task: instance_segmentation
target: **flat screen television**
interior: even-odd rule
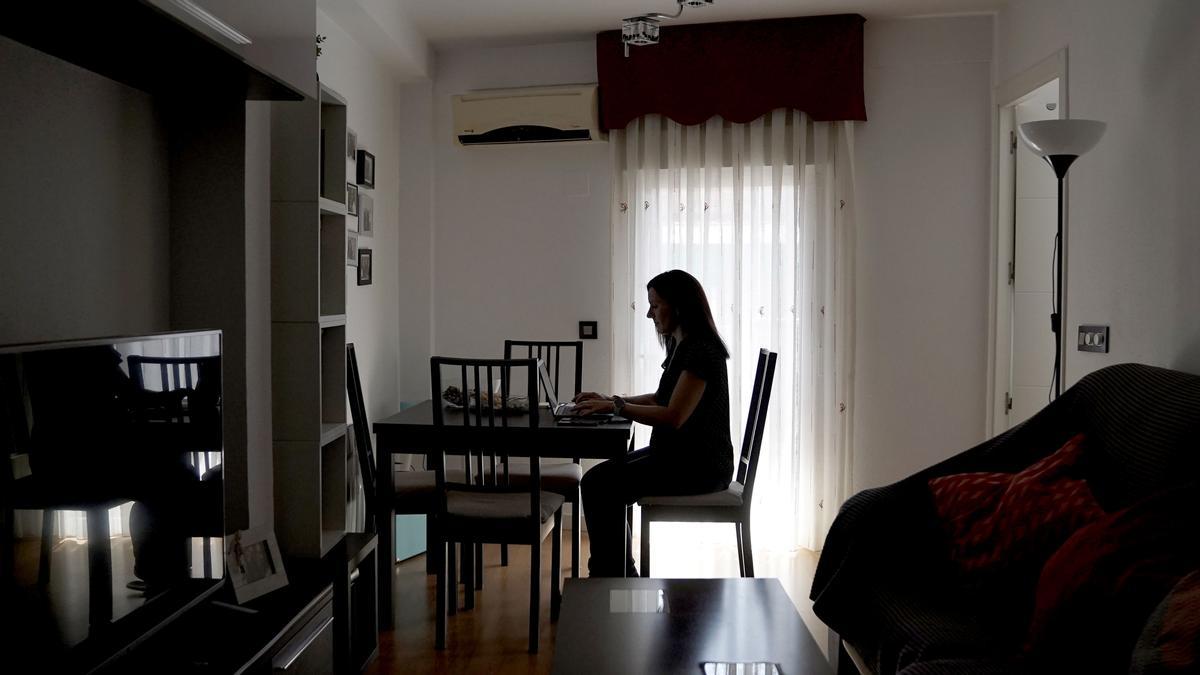
[[[0,347],[0,446],[5,452],[0,476],[0,543],[0,612],[5,616],[0,636],[0,670],[7,672],[90,672],[101,668],[216,590],[224,583],[223,546],[221,332],[205,331]]]

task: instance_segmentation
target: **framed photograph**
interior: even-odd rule
[[[356,157],[357,147],[357,134],[352,130],[347,127],[347,141],[346,145],[347,149],[347,158],[353,161]]]
[[[362,286],[372,284],[372,250],[367,248],[360,248],[358,251],[358,272],[357,285]]]
[[[357,149],[357,160],[356,183],[367,188],[373,188],[375,172],[374,165],[374,155],[363,149]]]
[[[287,585],[286,573],[273,530],[266,527],[239,531],[225,537],[225,553],[226,569],[233,586],[237,602],[241,604]]]
[[[348,215],[358,215],[358,189],[356,185],[351,183],[346,183],[346,206]]]
[[[373,236],[374,228],[374,221],[373,200],[369,194],[360,192],[358,208],[359,223],[358,230],[362,236]]]
[[[353,267],[357,267],[358,263],[359,245],[359,234],[352,231],[347,231],[346,256],[346,265]]]

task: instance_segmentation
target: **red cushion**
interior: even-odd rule
[[[1153,609],[1181,578],[1200,564],[1200,549],[1196,534],[1200,521],[1196,515],[1197,493],[1193,487],[1162,492],[1126,509],[1107,516],[1083,528],[1070,537],[1043,567],[1037,588],[1035,606],[1025,651],[1040,661],[1088,673],[1127,672],[1133,647]]]
[[[1073,437],[1060,449],[1017,474],[991,473],[970,473],[945,476],[929,481],[936,509],[950,540],[950,558],[966,573],[997,573],[1022,568],[1035,570],[1079,527],[1104,515],[1085,481],[1071,477],[1083,453],[1084,435]]]

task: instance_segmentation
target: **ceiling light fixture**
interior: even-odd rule
[[[656,12],[652,12],[624,19],[622,23],[622,40],[625,58],[629,56],[629,45],[645,46],[659,43],[660,23],[665,20],[677,18],[682,15],[685,6],[694,7],[708,6],[713,4],[714,0],[676,0],[678,4],[678,11],[674,14],[664,14]]]

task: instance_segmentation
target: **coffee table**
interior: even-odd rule
[[[783,675],[833,675],[833,670],[803,622],[777,578],[692,579],[592,578],[567,580],[555,642],[553,673],[565,675],[611,673],[625,675],[639,673],[703,675],[703,662],[774,662]]]

